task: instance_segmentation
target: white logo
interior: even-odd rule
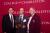
[[[35,20],[33,20],[33,23],[35,23]]]

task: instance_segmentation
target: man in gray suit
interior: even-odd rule
[[[20,8],[19,14],[16,18],[16,23],[15,21],[16,27],[15,25],[16,29],[16,33],[27,33],[27,24],[28,20],[26,16],[24,14],[24,9],[22,8]]]

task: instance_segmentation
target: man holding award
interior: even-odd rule
[[[15,26],[16,28],[16,33],[27,33],[27,24],[28,20],[26,16],[24,14],[24,9],[22,8],[20,8],[19,14],[16,18]]]

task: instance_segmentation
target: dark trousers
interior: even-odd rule
[[[25,29],[16,29],[16,33],[27,33],[27,30]]]

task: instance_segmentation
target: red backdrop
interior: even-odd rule
[[[40,22],[41,26],[41,31],[39,32],[44,33],[50,33],[50,0],[0,0],[0,33],[2,33],[2,19],[3,15],[7,14],[8,12],[8,8],[13,7],[14,11],[15,10],[14,14],[17,14],[17,10],[18,12],[21,7],[22,7],[25,9],[26,15],[27,13],[28,12],[30,7],[31,7],[35,8],[37,13],[41,20],[41,24]]]

